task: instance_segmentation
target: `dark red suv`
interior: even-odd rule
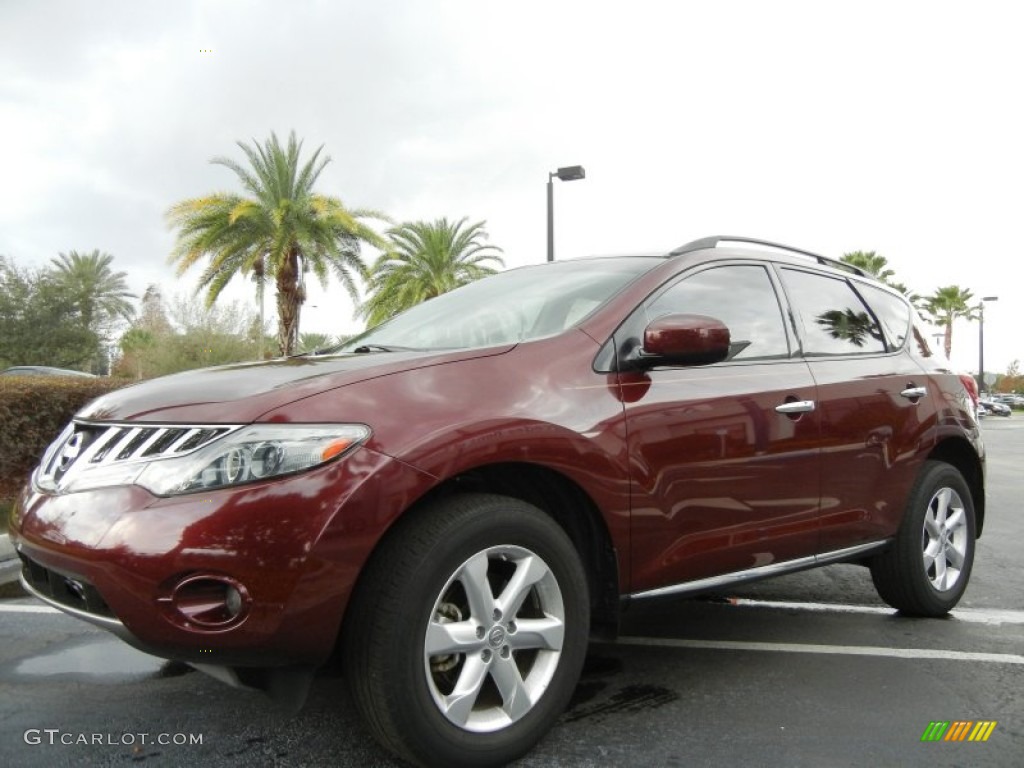
[[[339,652],[354,700],[376,738],[400,756],[428,765],[498,765],[525,753],[555,721],[573,693],[590,637],[613,635],[620,614],[633,600],[696,593],[737,582],[840,561],[864,563],[884,601],[910,615],[943,616],[965,591],[985,510],[983,451],[967,385],[931,347],[906,299],[859,271],[810,253],[742,238],[707,238],[664,255],[571,261],[507,271],[427,302],[328,353],[196,371],[147,382],[106,395],[83,409],[45,455],[13,512],[13,539],[24,564],[23,583],[36,596],[158,655],[182,660],[243,685],[302,695],[312,671]]]

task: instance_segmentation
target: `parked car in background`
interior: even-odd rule
[[[378,741],[405,759],[423,765],[502,766],[527,752],[557,720],[574,693],[590,637],[614,638],[621,613],[638,601],[697,594],[736,583],[841,561],[864,565],[882,599],[909,616],[942,617],[957,604],[967,587],[986,514],[983,445],[973,410],[972,380],[950,369],[905,297],[858,269],[805,251],[753,240],[715,237],[693,242],[663,255],[565,261],[501,272],[425,302],[326,353],[188,372],[113,391],[83,408],[46,452],[11,514],[11,538],[23,563],[22,584],[37,597],[154,654],[191,663],[227,681],[303,697],[313,670],[339,654],[355,706]]]
[[[993,399],[982,399],[980,402],[987,412],[994,415],[1005,417],[1011,416],[1012,410],[1010,406]]]
[[[45,366],[16,366],[5,369],[0,375],[27,376],[65,376],[88,377],[95,377],[93,374],[74,370]]]

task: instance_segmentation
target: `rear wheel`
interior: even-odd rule
[[[398,524],[366,569],[346,620],[344,665],[354,701],[378,741],[401,756],[421,765],[502,765],[524,754],[541,738],[569,702],[585,656],[589,624],[587,581],[576,550],[561,527],[536,507],[505,497],[477,494],[449,498]]]
[[[975,514],[971,493],[961,474],[949,464],[929,460],[924,466],[911,494],[901,527],[891,547],[874,558],[871,567],[872,578],[879,595],[890,605],[909,615],[934,617],[945,615],[959,602],[967,586],[972,568],[975,548]]]

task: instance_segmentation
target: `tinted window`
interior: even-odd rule
[[[802,330],[804,354],[816,356],[829,355],[871,354],[886,351],[881,330],[864,304],[845,280],[818,274],[782,268],[783,281]]]
[[[933,351],[931,346],[927,340],[926,333],[923,331],[919,318],[913,328],[913,334],[916,344],[917,354],[922,357],[927,358],[940,354],[938,350]]]
[[[778,358],[788,357],[789,349],[782,313],[775,290],[765,268],[754,265],[737,265],[709,269],[685,278],[671,287],[647,306],[648,322],[664,314],[698,314],[717,318],[729,328],[732,342],[729,359]]]
[[[896,349],[902,348],[909,330],[911,317],[909,305],[900,298],[877,287],[859,282],[855,286],[873,310],[876,318],[881,323],[891,348]]]

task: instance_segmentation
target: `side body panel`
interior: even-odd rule
[[[821,550],[826,552],[894,536],[903,518],[904,502],[935,440],[935,412],[930,394],[915,398],[901,396],[902,391],[931,386],[927,376],[906,352],[835,360],[810,360],[810,368],[817,384],[822,434],[822,531]]]
[[[820,482],[818,467],[819,422],[815,412],[792,415],[776,413],[776,406],[796,400],[814,400],[816,388],[805,363],[799,360],[756,364],[711,366],[706,368],[654,370],[623,386],[645,392],[627,405],[631,463],[635,486],[633,514],[634,592],[813,555],[817,549]]]

